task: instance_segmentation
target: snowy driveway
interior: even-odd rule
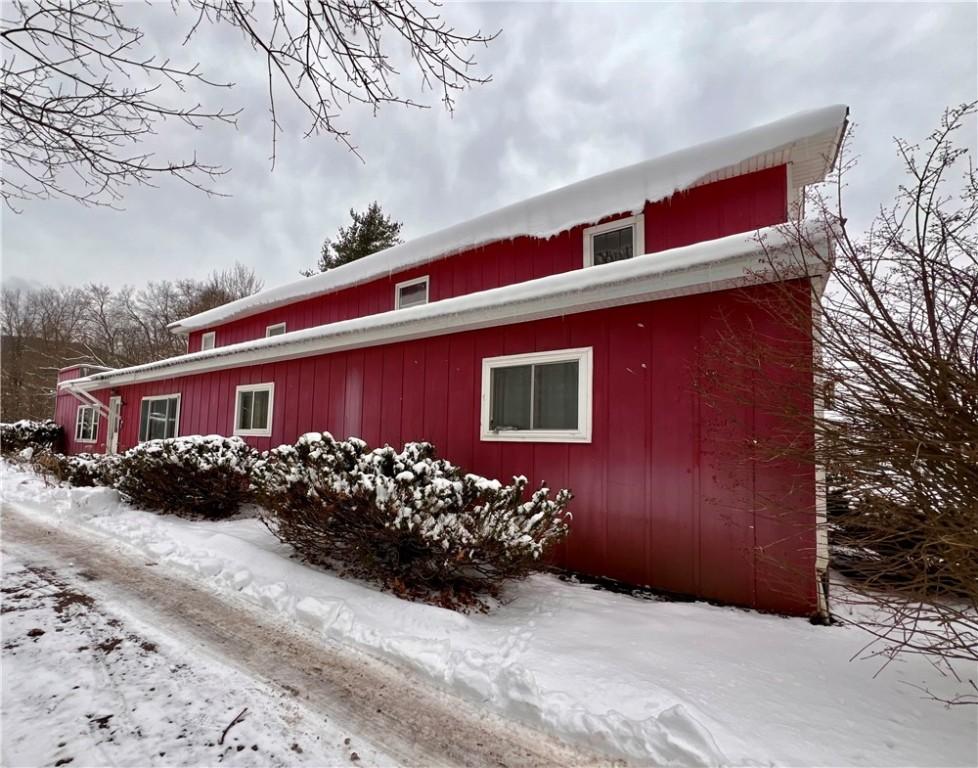
[[[155,563],[124,557],[65,531],[31,520],[4,504],[3,765],[145,765],[149,764],[320,765],[590,765],[597,761],[526,728],[503,720],[425,685],[392,666],[322,640],[313,640],[248,608],[169,575]],[[222,732],[244,708],[245,715],[220,744]]]

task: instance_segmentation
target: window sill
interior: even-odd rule
[[[266,430],[255,430],[251,429],[247,430],[240,430],[236,429],[233,433],[233,436],[250,437],[271,437],[272,433],[270,429]]]
[[[592,439],[590,434],[578,431],[515,430],[494,432],[483,432],[480,436],[481,441],[488,442],[535,442],[558,443],[591,443]]]

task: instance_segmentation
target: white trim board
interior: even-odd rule
[[[480,425],[480,440],[487,442],[540,442],[563,443],[590,443],[592,438],[593,406],[593,347],[583,347],[482,358]],[[578,428],[571,430],[543,429],[511,430],[490,430],[491,412],[491,381],[492,371],[497,368],[530,365],[543,365],[558,362],[578,362]],[[535,394],[531,385],[531,421],[532,417],[532,404]]]
[[[142,439],[142,402],[162,400],[176,399],[177,403],[174,421],[174,434],[172,437],[180,437],[180,421],[182,401],[182,393],[171,393],[171,394],[147,396],[140,398],[139,405],[139,412],[137,416],[137,443],[149,442]]]
[[[429,275],[425,275],[420,277],[400,282],[395,285],[394,292],[394,300],[395,298],[394,308],[398,310],[411,307],[401,307],[400,291],[404,288],[412,287],[421,284],[425,284],[425,301],[420,304],[415,304],[410,306],[419,306],[430,303],[430,282]]]
[[[645,253],[645,219],[644,214],[633,215],[583,229],[583,267],[589,267],[594,266],[593,251],[593,240],[594,236],[631,227],[633,232],[633,254],[632,258]]]
[[[743,234],[555,275],[400,310],[386,312],[292,332],[285,336],[254,340],[71,381],[75,387],[93,390],[115,385],[167,379],[185,375],[279,361],[517,323],[773,281],[779,279],[826,274],[831,268],[831,246],[824,232],[817,230],[805,234],[816,247],[816,253],[797,254],[777,227],[771,227],[755,235]],[[781,275],[765,272],[766,258],[757,237],[762,237],[769,252],[784,254]]]
[[[236,386],[233,417],[233,436],[254,436],[267,437],[271,436],[274,411],[274,382],[254,384],[244,384]],[[268,408],[266,416],[266,428],[260,429],[241,429],[238,425],[238,420],[241,395],[246,392],[259,392],[267,391],[269,395],[268,400]]]

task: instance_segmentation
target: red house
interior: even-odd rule
[[[193,434],[240,435],[258,450],[293,441],[307,430],[359,436],[374,445],[430,440],[447,459],[486,476],[504,478],[517,474],[574,491],[572,534],[557,556],[562,564],[577,571],[724,602],[805,616],[820,608],[819,570],[824,567],[816,473],[810,466],[741,461],[719,445],[762,439],[777,427],[750,402],[734,434],[719,435],[693,377],[723,316],[759,333],[773,320],[748,299],[773,288],[755,274],[760,258],[757,229],[776,240],[776,226],[789,220],[806,185],[822,180],[834,162],[849,110],[832,105],[551,191],[316,276],[283,285],[174,323],[171,330],[188,337],[188,354],[126,369],[68,368],[60,371],[56,417],[67,433],[67,451],[121,451],[143,440]],[[761,498],[783,498],[777,515],[764,514]],[[784,381],[804,391],[815,408],[812,381]],[[782,377],[803,376],[782,365]]]

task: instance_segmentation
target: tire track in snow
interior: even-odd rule
[[[123,606],[139,618],[199,644],[203,650],[295,696],[306,707],[349,727],[406,766],[564,766],[609,765],[613,761],[572,748],[542,733],[482,711],[467,702],[426,685],[392,665],[336,645],[325,638],[314,638],[223,596],[219,596],[165,570],[115,552],[89,538],[27,518],[5,503],[2,510],[4,541],[38,560],[48,559],[62,569],[67,563],[95,578],[86,585],[88,590]]]

